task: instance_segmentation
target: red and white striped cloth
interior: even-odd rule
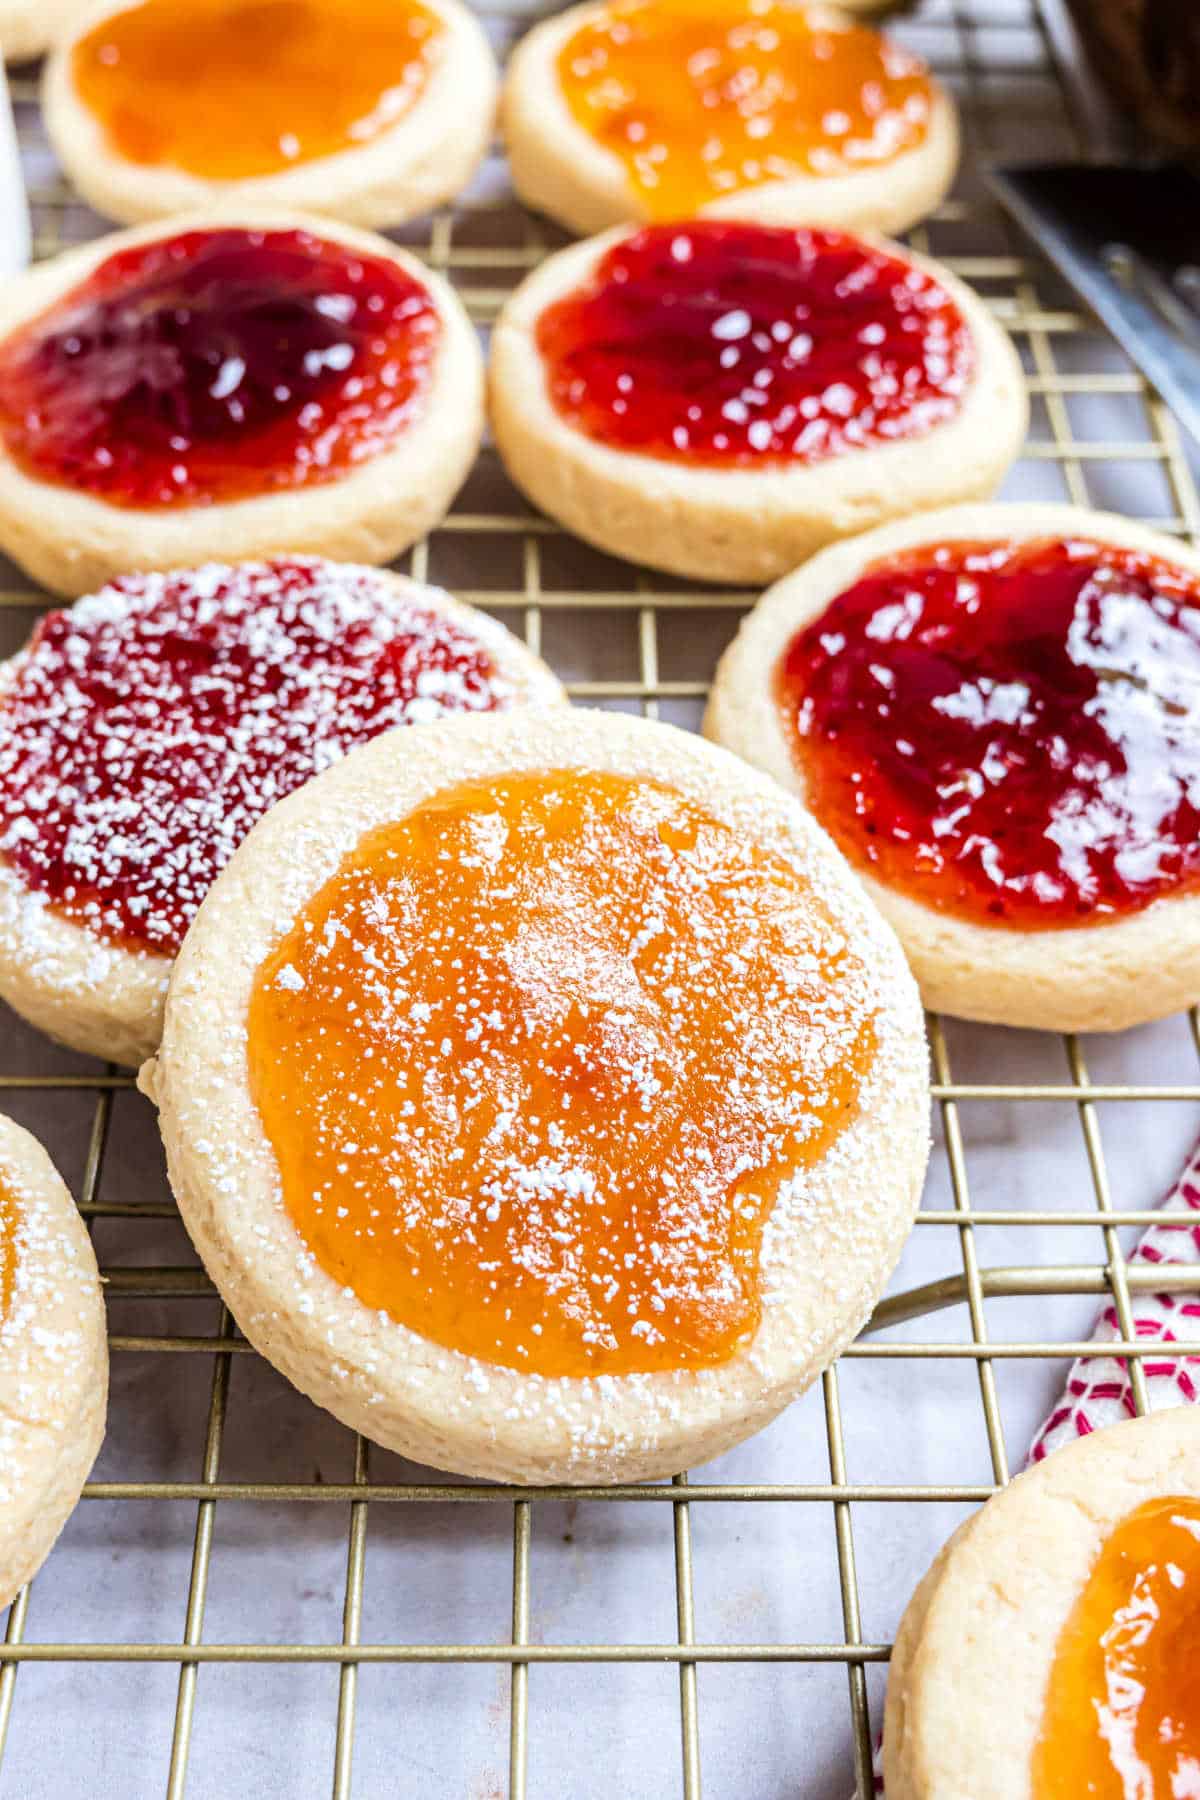
[[[1066,1442],[1135,1414],[1127,1366],[1116,1358],[1077,1358],[1071,1369],[1061,1398],[1037,1434],[1028,1459],[1033,1464]],[[1163,1214],[1192,1216],[1196,1222],[1187,1226],[1150,1225],[1127,1261],[1131,1264],[1200,1264],[1200,1142],[1159,1209]],[[1138,1341],[1161,1341],[1166,1347],[1179,1339],[1200,1341],[1200,1295],[1134,1292],[1129,1296],[1135,1336]],[[1195,1401],[1200,1390],[1200,1356],[1173,1357],[1166,1349],[1162,1357],[1145,1357],[1142,1364],[1152,1411]],[[1111,1302],[1102,1311],[1092,1337],[1100,1342],[1121,1336],[1115,1308]]]
[[[1172,1356],[1169,1346],[1180,1339],[1200,1341],[1200,1296],[1134,1290],[1129,1297],[1136,1340],[1162,1342],[1164,1355],[1144,1358],[1142,1363],[1151,1411],[1194,1402],[1200,1394],[1200,1355]],[[1079,1357],[1072,1365],[1061,1397],[1037,1433],[1027,1462],[1036,1463],[1067,1442],[1136,1413],[1126,1364],[1114,1357]],[[1200,1264],[1200,1141],[1158,1210],[1165,1214],[1191,1216],[1195,1222],[1189,1225],[1151,1225],[1127,1260],[1129,1264]],[[1109,1341],[1121,1337],[1115,1306],[1110,1302],[1101,1312],[1092,1336],[1095,1341]],[[874,1768],[877,1800],[885,1794],[878,1749]]]

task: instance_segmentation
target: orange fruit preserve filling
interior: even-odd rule
[[[775,0],[619,0],[569,37],[557,56],[560,90],[573,117],[600,145],[619,156],[649,218],[678,218],[735,191],[788,178],[841,175],[879,166],[925,141],[933,92],[926,67],[918,58],[866,27],[811,18],[803,8]]]
[[[93,27],[74,48],[72,72],[76,94],[100,124],[113,151],[138,165],[166,165],[203,178],[222,180],[269,175],[321,157],[368,145],[406,113],[425,87],[444,29],[437,15],[415,0],[141,0]]]
[[[1034,1790],[1040,1800],[1181,1800],[1200,1793],[1200,1501],[1166,1496],[1135,1509],[1113,1529],[1063,1631],[1056,1650],[1034,1764]]]
[[[278,1162],[285,1207],[320,1266],[364,1301],[439,1344],[491,1362],[556,1377],[697,1367],[725,1362],[755,1333],[761,1314],[760,1254],[765,1226],[785,1179],[824,1153],[852,1113],[876,1040],[863,967],[797,867],[672,789],[619,775],[562,771],[456,785],[364,838],[256,972],[248,1021],[250,1090]]]
[[[14,1285],[17,1253],[17,1229],[19,1221],[19,1208],[17,1199],[4,1183],[0,1181],[0,1326],[8,1315]]]

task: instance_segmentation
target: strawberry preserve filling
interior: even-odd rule
[[[726,1362],[753,1337],[762,1313],[764,1231],[774,1208],[804,1204],[792,1179],[828,1151],[851,1116],[875,1049],[875,1017],[862,963],[796,864],[665,785],[608,773],[556,770],[453,785],[362,839],[257,969],[248,1017],[248,1067],[252,1096],[278,1164],[284,1205],[318,1266],[362,1301],[443,1347],[541,1376],[568,1377],[702,1367]]]
[[[1140,1505],[1113,1529],[1057,1643],[1034,1760],[1034,1790],[1040,1800],[1181,1800],[1200,1791],[1200,1508],[1194,1499],[1166,1497]]]
[[[72,78],[76,94],[101,127],[111,149],[129,162],[177,169],[208,180],[233,180],[276,174],[314,159],[368,146],[406,114],[425,89],[444,29],[437,15],[415,0],[139,0],[104,19],[81,37],[72,52]]]
[[[190,231],[115,252],[47,310],[0,340],[0,444],[19,469],[34,478],[81,491],[114,506],[156,509],[231,501],[331,481],[390,447],[424,408],[442,331],[435,301],[419,280],[396,264],[296,230],[260,231],[229,227]]]
[[[574,119],[599,145],[619,157],[645,213],[654,218],[683,218],[716,200],[763,183],[879,170],[903,152],[921,146],[927,135],[933,92],[922,61],[876,33],[827,13],[819,20],[796,5],[774,0],[618,0],[574,31],[557,55],[559,88]]]
[[[375,571],[297,559],[125,578],[68,610],[45,614],[0,703],[0,852],[33,894],[104,940],[169,955],[176,951],[199,903],[244,836],[272,804],[353,747],[390,728],[461,711],[485,711],[508,704],[514,696],[484,641],[408,596]]]
[[[875,564],[792,640],[777,670],[777,694],[811,806],[854,861],[913,898],[984,924],[1042,928],[1102,922],[1194,885],[1200,873],[1200,579],[1148,553],[1081,541],[930,544]]]
[[[934,278],[889,252],[838,231],[783,229],[706,220],[648,227],[613,245],[581,287],[546,307],[535,327],[551,400],[565,422],[600,443],[661,458],[718,467],[819,462],[845,453],[920,436],[956,416],[976,365],[973,338],[956,302]]]

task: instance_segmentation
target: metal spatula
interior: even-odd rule
[[[988,179],[999,198],[1116,338],[1193,437],[1200,441],[1200,180],[1181,165],[1053,164],[991,170]]]

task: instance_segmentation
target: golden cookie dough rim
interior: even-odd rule
[[[898,932],[932,1009],[989,1022],[1052,1030],[1117,1029],[1142,1024],[1191,1003],[1200,993],[1200,894],[1165,895],[1134,913],[1080,927],[984,925],[891,888],[849,857],[866,891]],[[787,644],[875,561],[905,550],[951,541],[1028,541],[1049,536],[1069,536],[1154,553],[1200,577],[1200,551],[1119,515],[1060,503],[991,502],[942,508],[886,524],[830,546],[765,590],[718,665],[702,727],[705,735],[766,772],[806,805],[805,781],[792,752],[776,703],[762,704],[764,683],[770,681]],[[1177,957],[1185,950],[1169,1000],[1155,999],[1149,1012],[1141,988],[1113,999],[1112,1023],[1105,1024],[1095,953],[1116,951],[1131,964],[1158,965],[1166,914]],[[958,1011],[958,978],[938,975],[931,965],[936,957],[965,961],[979,974],[994,966],[997,949],[1022,952],[1013,987],[1026,980],[1041,984],[1020,1013],[1016,994],[985,1011]]]
[[[296,553],[322,554],[313,538],[331,535],[390,500],[394,507],[420,490],[405,482],[406,471],[426,469],[440,460],[465,475],[477,447],[479,428],[462,403],[464,388],[482,415],[483,361],[477,334],[452,286],[411,252],[373,232],[295,209],[227,205],[203,208],[110,233],[31,267],[8,283],[0,295],[0,342],[53,305],[115,253],[198,230],[298,231],[396,264],[425,286],[437,308],[443,331],[423,409],[392,445],[329,482],[206,505],[148,509],[117,506],[79,489],[25,474],[0,440],[0,544],[21,561],[20,551],[9,547],[22,529],[54,547],[65,540],[103,544],[114,573],[197,563],[208,558],[236,561],[273,553],[260,546],[284,536],[296,516]]]
[[[301,1387],[296,1370],[309,1357],[367,1379],[372,1400],[316,1394],[322,1405],[387,1442],[377,1422],[387,1407],[437,1432],[445,1425],[447,1384],[458,1398],[455,1428],[479,1452],[445,1464],[478,1474],[507,1454],[510,1478],[521,1480],[521,1455],[556,1479],[578,1480],[605,1467],[673,1470],[677,1462],[654,1451],[663,1435],[736,1442],[800,1391],[855,1333],[883,1285],[915,1209],[926,1157],[927,1064],[921,1011],[897,945],[826,836],[771,784],[693,735],[626,716],[563,710],[539,713],[530,730],[515,713],[493,724],[460,717],[419,733],[421,756],[390,764],[386,738],[357,750],[260,821],[205,901],[177,963],[168,997],[162,1050],[140,1080],[158,1103],[172,1180],[185,1222],[226,1299],[245,1277],[261,1293],[262,1317],[232,1308],[246,1334]],[[263,958],[366,831],[399,816],[457,779],[552,767],[607,769],[669,780],[726,818],[780,831],[863,954],[877,1010],[879,1049],[861,1090],[859,1111],[829,1155],[781,1194],[763,1237],[764,1322],[750,1345],[717,1369],[554,1379],[517,1371],[442,1347],[365,1306],[317,1266],[284,1210],[274,1158],[250,1098],[244,1063],[244,1020],[251,982]],[[820,1308],[824,1286],[797,1257],[794,1244],[830,1225],[845,1232],[858,1262],[837,1307]],[[254,870],[283,868],[283,878],[249,925],[243,905],[264,892]],[[793,1324],[803,1301],[817,1314],[822,1333],[800,1345]],[[839,1196],[856,1181],[864,1190],[851,1229],[839,1216]],[[236,968],[213,958],[215,946],[229,942],[236,920]],[[229,1049],[221,1071],[202,1047],[206,1036]],[[306,1341],[300,1361],[279,1352],[298,1332]],[[252,1256],[232,1240],[253,1219]],[[213,1231],[213,1214],[234,1190],[238,1201]],[[871,1169],[885,1138],[890,1160]],[[910,1157],[897,1173],[896,1148]],[[507,1435],[524,1448],[506,1453]],[[301,1292],[306,1322],[295,1318]]]
[[[1023,439],[1027,415],[1024,384],[1015,347],[979,295],[941,264],[877,233],[857,231],[846,234],[926,273],[943,287],[960,311],[976,348],[976,366],[954,417],[912,437],[793,466],[777,463],[765,468],[712,467],[612,446],[592,437],[564,418],[550,399],[544,360],[536,344],[536,324],[548,306],[580,287],[611,248],[647,228],[645,224],[620,225],[551,254],[526,277],[505,302],[494,327],[488,375],[492,414],[497,411],[496,391],[503,391],[505,408],[515,389],[523,433],[536,434],[547,455],[557,453],[590,466],[598,478],[699,511],[706,507],[739,508],[756,517],[766,504],[814,514],[886,489],[889,478],[902,469],[912,481],[929,449],[960,438],[965,449],[981,430],[1002,438],[1014,434],[995,430],[996,387],[1014,404]]]
[[[483,99],[473,136],[480,140],[471,160],[474,167],[485,156],[500,84],[495,58],[481,25],[463,0],[421,0],[443,24],[442,43],[423,91],[401,117],[370,141],[269,174],[236,178],[205,177],[170,165],[145,165],[127,159],[109,143],[104,127],[76,91],[70,66],[77,42],[107,17],[130,9],[139,0],[93,0],[51,45],[42,80],[42,105],[51,141],[68,173],[82,170],[84,182],[137,219],[166,218],[208,206],[269,205],[334,213],[356,207],[382,187],[398,187],[436,151],[444,162],[463,161],[447,120],[458,118],[464,87]],[[423,197],[419,206],[386,215],[393,225],[438,203]]]
[[[163,1002],[174,956],[148,947],[137,949],[106,939],[52,905],[43,893],[26,882],[17,867],[0,853],[0,995],[28,1022],[79,1053],[136,1067],[155,1052],[160,1039]],[[567,705],[565,688],[547,664],[497,620],[434,585],[416,581],[398,571],[317,558],[337,570],[380,580],[401,599],[457,624],[489,652],[497,672],[512,688],[510,710]],[[0,733],[2,737],[4,694],[28,652],[28,644],[0,665]],[[71,1030],[55,1029],[55,1021],[66,1008],[71,1016]],[[395,726],[395,730],[425,729],[419,724]]]
[[[884,1731],[884,1777],[890,1800],[960,1800],[968,1792],[990,1800],[1037,1800],[1031,1781],[1031,1761],[1041,1728],[1046,1688],[1058,1639],[1110,1533],[1136,1507],[1154,1498],[1180,1494],[1200,1500],[1200,1409],[1183,1404],[1104,1428],[1059,1448],[1017,1476],[958,1529],[917,1588],[896,1638],[904,1652],[888,1694]],[[1048,1553],[1041,1559],[1029,1552],[1034,1540]]]
[[[19,1322],[33,1331],[0,1325],[0,1393],[22,1389],[40,1404],[35,1417],[0,1405],[0,1441],[5,1445],[5,1465],[0,1471],[0,1607],[39,1569],[75,1505],[102,1438],[108,1386],[108,1364],[104,1304],[93,1249],[71,1195],[40,1142],[8,1116],[0,1114],[0,1174],[26,1208],[36,1208],[48,1228],[24,1248],[24,1268],[33,1268],[32,1318]],[[70,1329],[75,1359],[66,1365],[52,1353],[45,1339],[66,1328]]]
[[[48,52],[81,4],[81,0],[0,0],[0,59],[10,67],[35,60]]]
[[[528,165],[538,166],[537,185],[571,188],[571,204],[552,205],[530,188],[528,203],[585,234],[621,223],[655,223],[620,157],[602,144],[574,118],[560,87],[556,66],[558,53],[579,28],[609,10],[608,0],[586,0],[536,23],[517,44],[504,74],[500,103],[501,127],[521,177]],[[960,137],[957,108],[948,90],[926,63],[932,103],[925,140],[881,164],[832,176],[798,175],[758,184],[702,203],[697,216],[835,224],[838,219],[867,222],[876,217],[892,231],[906,230],[934,209],[952,183],[959,159]],[[817,0],[782,0],[800,10],[885,36],[887,32],[862,14]]]

